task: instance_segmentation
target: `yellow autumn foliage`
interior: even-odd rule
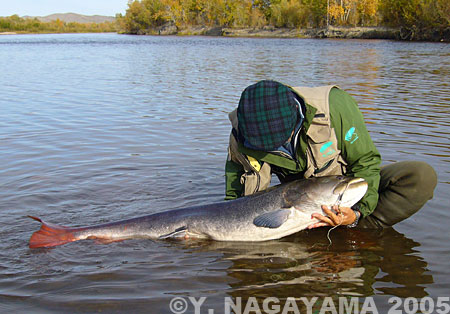
[[[179,28],[195,26],[255,27],[272,26],[293,28],[322,27],[327,25],[340,26],[372,26],[385,25],[410,27],[448,29],[450,17],[450,0],[445,0],[131,0],[128,5],[128,9],[125,16],[119,16],[119,24],[123,33],[142,33],[151,32],[152,29],[169,23]]]

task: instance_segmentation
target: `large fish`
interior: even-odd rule
[[[310,218],[312,213],[322,213],[321,205],[333,206],[337,204],[349,207],[353,205],[363,197],[367,190],[367,184],[364,179],[339,176],[332,176],[300,180],[276,186],[262,192],[235,200],[206,205],[181,208],[116,222],[87,227],[72,228],[46,223],[35,217],[30,217],[42,223],[41,229],[35,232],[31,237],[29,244],[29,248],[50,247],[85,239],[94,239],[104,242],[111,242],[134,238],[166,239],[171,238],[202,238],[223,241],[263,241],[281,238],[304,229],[319,220]]]

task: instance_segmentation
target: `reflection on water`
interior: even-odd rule
[[[331,247],[326,237],[326,231],[302,232],[279,241],[272,241],[264,243],[234,243],[205,241],[193,242],[174,242],[130,241],[103,246],[91,242],[75,243],[65,247],[51,250],[34,250],[25,257],[30,260],[29,270],[33,274],[16,274],[14,281],[20,282],[20,289],[3,296],[5,303],[13,305],[19,301],[30,307],[38,306],[43,309],[65,311],[124,311],[131,305],[135,311],[145,311],[151,306],[161,312],[166,312],[172,296],[208,296],[203,307],[221,311],[225,296],[242,299],[244,303],[252,296],[262,303],[265,297],[274,297],[284,301],[287,297],[301,298],[326,297],[366,297],[376,295],[389,295],[421,298],[428,295],[424,287],[434,282],[426,263],[417,251],[418,243],[392,228],[381,232],[362,230],[336,230],[332,234],[333,243]],[[386,304],[380,303],[376,306],[382,312],[387,309]],[[315,306],[320,311],[321,305],[319,301]],[[300,308],[305,305],[299,301]]]
[[[448,87],[450,68],[448,44],[406,43],[384,41],[210,38],[196,37],[141,37],[106,34],[0,36],[1,93],[0,104],[0,159],[2,163],[0,170],[0,311],[22,312],[124,312],[132,309],[136,312],[167,313],[170,300],[175,296],[207,297],[204,307],[221,312],[225,296],[248,298],[255,295],[260,303],[266,297],[357,297],[373,296],[381,313],[388,309],[386,300],[390,297],[435,297],[448,295],[450,273],[448,269],[448,200],[450,149],[448,122],[450,118]],[[258,80],[270,78],[294,85],[338,84],[357,98],[384,163],[412,159],[427,161],[438,171],[439,181],[434,198],[417,214],[384,233],[339,229],[332,231],[330,246],[324,229],[304,232],[276,241],[262,243],[166,242],[135,240],[104,245],[83,241],[48,250],[29,250],[26,243],[38,224],[25,217],[29,214],[63,225],[80,226],[113,221],[172,208],[216,202],[224,197],[223,169],[230,126],[226,114],[236,106],[242,89]]]
[[[204,250],[213,250],[223,253],[223,258],[232,262],[232,266],[227,269],[227,275],[238,280],[230,284],[231,290],[229,295],[241,298],[258,297],[261,302],[267,297],[276,297],[281,300],[287,297],[306,298],[333,296],[337,298],[344,296],[368,297],[378,293],[403,297],[413,297],[420,298],[428,295],[423,285],[433,283],[433,278],[428,273],[427,264],[415,249],[419,244],[391,228],[383,232],[367,231],[362,230],[347,232],[338,230],[333,235],[333,246],[329,245],[325,232],[314,232],[314,234],[303,232],[280,241],[266,243],[248,244],[212,243],[202,248]]]

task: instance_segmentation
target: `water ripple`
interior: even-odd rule
[[[450,184],[449,97],[450,57],[448,44],[353,40],[257,39],[190,37],[124,36],[112,34],[0,36],[0,62],[3,74],[0,86],[1,143],[0,194],[0,238],[0,309],[9,311],[58,312],[123,312],[133,308],[133,312],[165,312],[172,296],[208,296],[207,306],[220,312],[225,296],[257,297],[318,296],[377,296],[388,295],[418,297],[448,295],[448,231],[442,221],[448,221],[448,188]],[[62,225],[80,226],[112,221],[173,208],[220,201],[223,197],[226,149],[230,128],[227,113],[235,108],[244,87],[261,79],[275,79],[291,85],[338,84],[357,99],[374,141],[382,154],[384,163],[408,159],[426,160],[439,172],[439,183],[434,199],[418,214],[399,225],[399,231],[390,230],[381,235],[335,230],[332,234],[334,245],[329,248],[324,231],[303,233],[278,241],[251,245],[231,243],[169,243],[140,240],[101,245],[89,241],[71,244],[50,250],[29,250],[26,243],[38,224],[25,216],[31,214]]]

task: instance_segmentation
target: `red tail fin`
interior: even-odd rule
[[[42,223],[40,230],[34,232],[30,239],[29,244],[29,248],[50,247],[61,245],[78,240],[74,236],[72,232],[74,229],[47,223],[36,217],[27,216]]]

